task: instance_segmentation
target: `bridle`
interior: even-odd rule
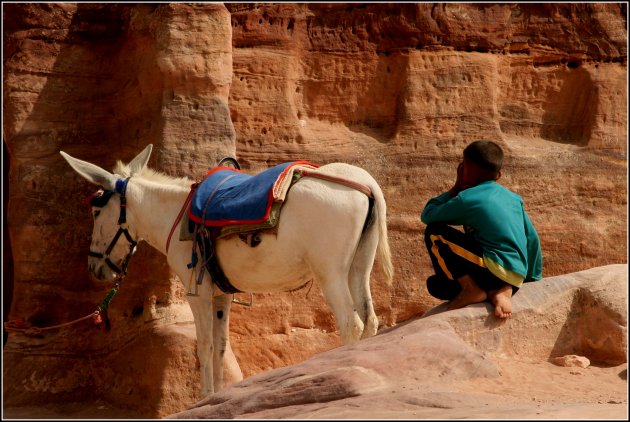
[[[115,193],[120,194],[120,212],[118,222],[119,227],[117,232],[104,253],[96,252],[89,250],[88,255],[96,258],[103,259],[109,268],[116,273],[117,277],[121,278],[126,276],[128,264],[138,242],[132,238],[126,227],[122,226],[126,224],[126,188],[130,177],[117,180],[113,191],[109,190],[100,190],[89,198],[89,202],[91,206],[95,206],[102,207],[106,205],[110,197]],[[122,234],[130,244],[129,251],[122,262],[120,268],[112,262],[109,256]]]

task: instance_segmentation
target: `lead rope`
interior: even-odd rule
[[[106,296],[100,303],[95,311],[82,317],[69,322],[46,327],[39,327],[35,326],[29,327],[24,327],[25,323],[23,320],[14,320],[5,322],[4,327],[7,332],[15,332],[22,333],[28,336],[38,336],[44,331],[56,329],[72,325],[93,317],[95,324],[100,324],[102,320],[101,314],[106,310],[119,288],[122,281],[123,277],[119,277],[115,283],[114,286]]]

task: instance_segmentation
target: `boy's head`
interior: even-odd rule
[[[464,160],[473,164],[475,175],[478,183],[483,181],[492,180],[496,180],[500,177],[503,160],[503,152],[500,146],[493,142],[488,140],[479,140],[473,142],[466,147],[463,152]]]

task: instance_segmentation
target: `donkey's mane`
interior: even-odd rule
[[[146,167],[139,173],[134,174],[134,177],[138,177],[144,180],[166,185],[189,187],[191,185],[192,181],[186,177],[174,177],[164,174],[152,169]],[[113,172],[123,177],[130,177],[130,170],[128,164],[118,161],[115,166]]]

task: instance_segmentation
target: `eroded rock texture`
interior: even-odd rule
[[[22,318],[37,326],[59,324],[90,313],[109,290],[88,277],[86,259],[92,223],[83,199],[94,190],[62,161],[59,150],[110,169],[117,159],[129,160],[149,142],[156,146],[149,166],[168,174],[199,179],[220,157],[236,154],[246,172],[254,173],[287,160],[304,159],[321,164],[339,160],[363,166],[381,183],[388,205],[388,220],[396,274],[393,286],[388,288],[375,270],[371,291],[383,327],[420,315],[438,303],[427,294],[424,281],[432,271],[422,245],[421,209],[429,198],[451,187],[462,148],[474,138],[494,139],[506,149],[507,161],[501,182],[522,195],[542,242],[546,277],[627,261],[627,28],[625,4],[320,4],[3,4],[4,79],[3,137],[9,154],[8,231],[14,269],[10,319]],[[5,349],[4,396],[15,403],[100,396],[115,403],[136,407],[149,417],[172,413],[200,398],[191,319],[181,283],[170,274],[163,257],[145,245],[133,258],[128,278],[109,309],[112,331],[99,331],[88,321],[34,339],[12,334]],[[340,344],[334,321],[316,284],[292,293],[254,296],[254,308],[233,306],[231,340],[245,376],[298,362]]]
[[[393,288],[387,289],[376,271],[372,285],[377,312],[383,325],[405,320],[436,303],[428,295],[423,282],[433,272],[422,243],[423,229],[418,216],[427,200],[451,187],[463,147],[476,138],[492,139],[502,144],[508,157],[501,182],[521,195],[542,240],[545,277],[626,260],[627,148],[625,11],[613,5],[452,4],[304,4],[262,5],[226,4],[232,14],[234,79],[230,93],[230,111],[237,134],[237,152],[245,167],[254,172],[274,163],[303,158],[320,163],[346,161],[367,168],[382,185],[387,200],[390,237],[397,274]],[[285,318],[268,320],[271,309],[281,309],[296,330],[320,326],[311,310],[322,302],[315,287],[316,303],[302,292],[278,298],[242,312],[249,322],[247,330],[235,326],[236,344],[250,342],[251,325],[260,320],[274,345],[279,333],[288,332]],[[274,352],[282,361],[284,344],[279,343]],[[243,363],[244,373],[257,372]]]
[[[526,284],[514,298],[514,314],[509,321],[493,319],[491,304],[478,304],[445,313],[443,305],[433,308],[421,318],[414,318],[402,325],[383,330],[373,337],[352,345],[340,347],[294,365],[257,375],[199,402],[172,417],[186,419],[243,418],[262,419],[341,418],[374,418],[391,419],[420,417],[457,418],[460,414],[481,415],[485,412],[523,417],[540,415],[543,411],[550,416],[548,404],[559,398],[547,396],[545,408],[528,405],[531,395],[541,391],[528,391],[527,374],[523,373],[518,388],[508,388],[493,397],[481,395],[483,382],[501,383],[503,365],[518,362],[541,363],[564,355],[568,349],[600,364],[620,365],[626,361],[627,339],[627,265],[609,265]],[[566,417],[586,418],[590,415],[616,417],[623,416],[624,406],[619,405],[611,409],[603,406],[586,410],[568,408]],[[618,378],[610,380],[617,385],[618,399],[623,397],[627,383]],[[609,328],[592,337],[582,328],[597,327],[603,323]],[[569,382],[563,387],[573,392],[578,403],[579,388]],[[580,325],[574,323],[575,313],[585,316]],[[467,383],[477,386],[472,394],[463,387]]]
[[[45,327],[70,321],[93,312],[111,286],[93,281],[87,273],[86,259],[92,223],[85,198],[95,190],[60,158],[60,150],[111,170],[117,159],[130,160],[149,142],[156,148],[149,165],[171,175],[197,177],[224,156],[235,154],[235,132],[229,115],[228,98],[232,75],[230,14],[222,4],[195,5],[173,4],[151,5],[65,4],[4,4],[4,110],[3,133],[10,155],[8,223],[15,273],[10,319],[26,319],[30,325]],[[109,309],[112,330],[101,332],[88,320],[60,330],[46,332],[41,339],[13,335],[5,348],[5,397],[15,402],[47,401],[57,397],[80,398],[102,397],[107,400],[126,401],[149,415],[175,408],[199,395],[199,377],[194,348],[194,328],[182,331],[174,323],[193,319],[183,297],[183,286],[174,280],[163,257],[145,245],[134,257],[129,274]]]

